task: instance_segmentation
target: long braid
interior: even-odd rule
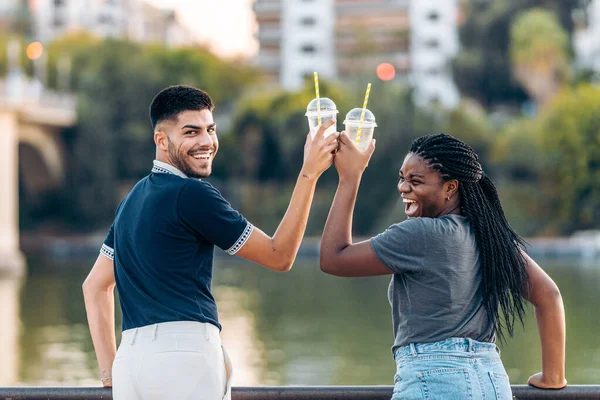
[[[527,288],[528,277],[525,262],[520,249],[525,243],[507,222],[495,187],[492,181],[484,172],[473,149],[463,142],[449,135],[440,134],[421,137],[413,142],[410,151],[426,160],[432,168],[440,173],[444,181],[455,179],[459,181],[459,194],[463,213],[468,219],[473,228],[482,263],[482,291],[485,305],[501,341],[504,337],[504,328],[508,330],[509,336],[513,336],[515,317],[522,323],[525,315],[525,302],[523,294]]]

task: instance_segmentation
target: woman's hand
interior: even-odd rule
[[[528,380],[528,384],[535,387],[542,389],[559,389],[563,388],[567,385],[567,381],[564,377],[552,380],[548,379],[544,376],[542,372],[532,375]]]
[[[304,163],[302,169],[302,176],[308,179],[318,179],[322,173],[330,167],[333,161],[334,153],[338,146],[337,138],[339,137],[339,132],[323,137],[325,130],[334,124],[334,121],[329,120],[320,126],[313,139],[310,133],[307,136],[304,151]]]
[[[340,180],[349,179],[356,179],[360,178],[366,167],[375,149],[375,140],[372,139],[367,149],[363,152],[360,151],[346,133],[343,131],[340,136],[340,146],[335,156],[334,161],[335,168],[337,169]]]
[[[101,378],[101,380],[103,387],[112,387],[112,378],[110,377],[104,377],[106,378]]]

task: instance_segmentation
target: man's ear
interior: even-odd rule
[[[445,197],[447,198],[451,198],[456,194],[458,190],[459,184],[458,180],[455,179],[447,181],[444,185],[445,187]]]
[[[154,141],[157,148],[163,151],[167,151],[168,149],[168,137],[167,133],[161,130],[158,130],[154,132]]]

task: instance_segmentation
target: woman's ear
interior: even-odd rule
[[[444,186],[445,198],[449,200],[457,193],[459,184],[458,180],[454,179],[446,182],[445,182]]]

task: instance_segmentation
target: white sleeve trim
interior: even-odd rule
[[[254,228],[254,226],[249,222],[248,222],[246,227],[240,236],[237,240],[226,252],[231,255],[234,255],[242,248],[249,238]]]
[[[114,261],[114,249],[110,247],[105,244],[103,244],[99,253]]]

